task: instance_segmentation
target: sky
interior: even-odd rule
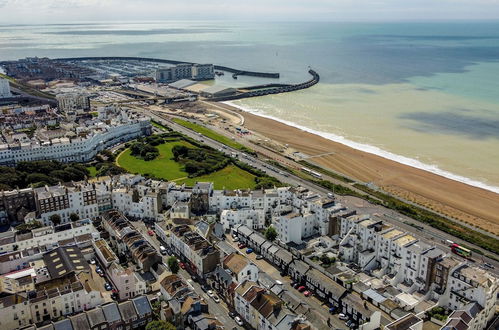
[[[499,0],[58,0],[0,0],[0,24],[62,23],[110,20],[114,21],[133,20],[256,20],[289,21],[376,21],[431,20],[484,20],[499,19]]]

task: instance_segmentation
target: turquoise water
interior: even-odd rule
[[[15,59],[28,56],[45,56],[52,57],[114,55],[145,56],[221,64],[243,69],[280,72],[282,82],[295,82],[308,79],[307,70],[309,65],[321,74],[321,83],[308,90],[234,102],[240,107],[258,114],[287,122],[357,148],[495,191],[499,190],[499,141],[499,22],[393,23],[268,23],[184,22],[124,22],[120,23],[82,23],[66,25],[16,26],[0,25],[0,59]],[[226,76],[218,79],[217,84],[242,86],[262,82],[255,78],[241,78],[236,81]]]

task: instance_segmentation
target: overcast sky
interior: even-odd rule
[[[77,21],[110,20],[172,20],[176,19],[187,20],[203,19],[249,20],[311,21],[315,20],[328,21],[383,21],[452,19],[499,19],[499,0],[0,0],[0,24],[13,23],[55,23]]]

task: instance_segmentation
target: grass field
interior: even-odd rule
[[[95,177],[97,173],[97,170],[95,166],[90,166],[86,167],[89,172],[90,177]]]
[[[173,121],[178,124],[202,134],[207,137],[217,141],[231,147],[240,150],[245,151],[249,149],[241,144],[236,142],[229,138],[203,126],[184,120],[178,118],[174,118]]]
[[[155,121],[151,121],[152,126],[153,126],[162,130],[168,131],[168,128],[159,123]]]
[[[238,167],[233,165],[230,165],[219,171],[206,175],[201,176],[199,177],[183,179],[176,182],[180,183],[184,183],[192,186],[196,182],[200,181],[203,182],[205,181],[214,182],[214,189],[226,189],[230,190],[239,189],[252,189],[256,186],[255,180],[255,176],[252,174],[243,170]]]
[[[136,157],[131,155],[130,149],[127,149],[118,156],[117,160],[117,164],[129,172],[143,175],[147,173],[155,177],[170,181],[174,180],[180,184],[184,183],[188,185],[192,185],[198,181],[213,181],[216,189],[241,189],[254,188],[256,184],[254,175],[241,169],[235,165],[230,165],[214,173],[193,178],[188,178],[188,174],[183,169],[183,165],[174,161],[172,150],[175,145],[183,145],[193,148],[194,146],[185,141],[174,141],[157,146],[160,155],[155,159],[151,161],[145,161]]]
[[[159,145],[157,147],[159,151],[159,156],[155,159],[151,161],[145,161],[136,157],[131,155],[131,150],[127,149],[117,157],[117,164],[132,173],[141,174],[149,174],[155,177],[167,180],[173,180],[187,177],[188,174],[183,170],[183,166],[172,159],[173,157],[172,148],[176,145],[184,145],[193,148],[194,146],[187,142],[183,141],[176,141]]]

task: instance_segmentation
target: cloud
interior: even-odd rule
[[[223,0],[192,0],[188,1],[172,0],[0,0],[0,22],[41,22],[83,20],[158,19],[226,19],[235,20],[239,19],[258,20],[402,20],[433,19],[499,19],[499,0],[414,0],[410,1],[390,0],[262,0],[243,1]]]

